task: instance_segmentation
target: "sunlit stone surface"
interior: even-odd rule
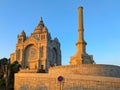
[[[60,52],[59,43],[57,39],[55,39],[51,45],[51,43],[45,44],[41,44],[43,43],[39,44],[43,46],[47,44],[49,48],[53,50],[52,54],[48,54],[48,56],[46,56],[47,60],[48,60],[46,66],[47,64],[48,71],[47,73],[37,73],[37,69],[34,69],[36,66],[38,69],[39,65],[37,62],[40,61],[34,58],[37,58],[40,53],[40,58],[41,56],[40,51],[44,53],[42,53],[43,56],[47,54],[45,51],[41,51],[41,49],[38,51],[37,52],[36,45],[40,46],[36,43],[38,42],[39,42],[38,36],[31,34],[34,35],[30,37],[31,40],[30,42],[28,38],[28,41],[24,41],[27,43],[23,44],[23,47],[25,44],[25,52],[29,52],[26,54],[25,54],[23,59],[22,60],[20,56],[22,55],[20,50],[21,50],[18,44],[17,45],[16,53],[12,54],[11,53],[11,58],[16,56],[18,59],[19,57],[18,61],[23,65],[24,69],[21,69],[20,72],[15,74],[15,81],[14,86],[15,90],[120,90],[120,66],[110,65],[94,64],[94,61],[92,55],[88,55],[86,52],[85,45],[86,47],[86,43],[84,40],[84,35],[83,30],[84,32],[83,26],[82,7],[79,7],[78,10],[78,17],[79,15],[78,22],[78,42],[76,43],[77,51],[75,55],[71,57],[70,61],[70,65],[62,66],[54,66],[53,63],[57,63],[57,65],[60,65],[61,63],[61,56]],[[42,27],[38,25],[37,30],[36,28],[34,32],[35,33],[40,33],[39,29],[43,28]],[[64,79],[61,81],[62,82],[58,81],[58,78],[60,76]],[[50,67],[50,63],[49,60],[52,60],[51,67],[48,68],[49,65]],[[25,65],[26,67],[27,65],[31,68],[27,69],[25,69]],[[34,45],[35,44],[30,45],[31,41],[36,44]],[[24,64],[20,61],[25,60],[25,64]],[[42,64],[43,65],[45,66],[44,62],[44,58]],[[50,52],[48,47],[48,53],[52,53]],[[24,31],[22,35],[25,35]],[[57,53],[56,52],[55,54],[56,50],[58,50]],[[34,64],[34,59],[36,60]],[[21,40],[20,38],[20,42],[21,44]],[[43,50],[47,48],[42,49]],[[18,55],[18,56],[16,55],[17,53]],[[39,24],[42,25],[44,24]],[[42,41],[45,42],[47,41]],[[52,48],[55,47],[57,48]]]

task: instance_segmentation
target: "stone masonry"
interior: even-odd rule
[[[93,64],[94,63],[93,56],[92,55],[88,55],[86,52],[86,46],[87,44],[84,39],[84,35],[83,20],[83,7],[79,7],[78,10],[78,40],[76,44],[77,50],[76,54],[70,58],[70,65],[74,65],[87,64]]]
[[[62,66],[52,67],[49,69],[49,73],[44,74],[34,73],[26,73],[20,72],[16,74],[15,75],[15,90],[120,90],[120,67],[114,66],[110,65],[112,66],[103,65],[89,66],[90,65],[83,66],[77,65],[79,66],[71,66],[67,65],[69,66]],[[85,71],[85,66],[88,71],[90,66],[91,69],[91,67],[98,68],[102,67],[103,70],[99,71],[92,68],[93,69],[93,70],[87,74],[87,73],[83,72]],[[113,69],[114,71],[114,67],[116,70],[117,68],[116,73],[108,74],[104,72],[103,71],[109,71],[109,69]],[[64,79],[63,80],[60,84],[59,80],[58,82],[58,78],[59,76],[63,76]],[[84,70],[79,72],[77,70],[81,67],[84,67]],[[75,73],[76,70],[78,73]],[[94,70],[94,72],[95,73],[92,73],[93,71]],[[116,75],[118,78],[115,77]],[[117,75],[118,73],[118,77]],[[112,77],[113,75],[114,77]],[[69,72],[71,73],[68,73]],[[80,74],[81,73],[83,74]],[[63,89],[60,89],[61,88]],[[90,73],[90,75],[89,74]]]
[[[86,53],[86,49],[85,47],[87,43],[85,42],[84,37],[83,21],[82,12],[83,8],[79,6],[78,11],[78,40],[76,44],[77,50],[76,54],[70,58],[70,65],[63,66],[57,66],[51,65],[53,66],[49,67],[50,65],[55,63],[59,65],[61,64],[61,60],[60,45],[58,41],[58,39],[56,39],[52,41],[50,38],[50,34],[45,30],[46,34],[39,34],[41,29],[41,24],[43,27],[43,21],[41,20],[34,32],[29,38],[28,40],[23,37],[24,35],[25,37],[25,32],[22,32],[18,38],[18,43],[16,46],[16,53],[11,54],[11,60],[13,60],[13,62],[16,58],[23,66],[24,67],[28,65],[30,69],[23,68],[19,71],[20,72],[15,74],[15,78],[14,89],[17,90],[120,90],[120,66],[111,65],[95,64],[93,58],[93,56]],[[48,68],[48,72],[46,73],[36,73],[37,69],[35,69],[36,65],[38,68],[41,64]],[[41,55],[46,55],[44,59],[37,57],[41,57]],[[42,46],[47,47],[41,49],[41,45]],[[43,40],[42,43],[38,41]],[[31,56],[28,56],[30,52]],[[40,59],[41,63],[38,63]],[[43,50],[43,54],[39,53],[42,52]],[[44,40],[42,39],[47,39],[48,40]],[[47,35],[47,38],[46,36],[42,35]]]

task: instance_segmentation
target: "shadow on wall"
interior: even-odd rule
[[[21,85],[20,90],[29,90],[29,89],[28,85]]]
[[[46,86],[44,85],[39,85],[35,87],[29,87],[29,85],[22,85],[20,88],[20,90],[48,90]]]

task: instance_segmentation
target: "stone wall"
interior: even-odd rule
[[[47,73],[35,73],[38,71],[34,70],[22,70],[18,73],[15,74],[15,85],[14,83],[15,90],[120,90],[120,68],[119,66],[107,65],[88,64],[83,64],[83,65],[58,66],[49,68],[49,72]],[[61,76],[64,78],[62,82],[61,83],[58,81],[58,77]]]
[[[79,65],[75,65],[61,66],[53,67],[49,69],[49,73],[52,74],[57,74],[55,73],[60,74],[64,74],[62,73],[67,74],[72,74],[83,75],[98,76],[114,77],[116,77],[120,78],[120,66],[109,65],[95,64],[83,64]]]
[[[94,76],[81,75],[67,74],[47,74],[31,73],[19,73],[15,74],[15,90],[60,90],[61,87],[61,90],[120,90],[120,78],[112,78],[108,77]],[[64,79],[62,83],[61,83],[57,80],[58,76],[62,75]]]

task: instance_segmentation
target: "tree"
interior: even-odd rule
[[[2,73],[1,75],[0,73],[0,88],[4,88],[5,86],[5,80]]]
[[[8,59],[7,58],[3,58],[1,59],[0,60],[0,89],[3,88],[1,89],[5,88],[5,84],[6,86],[5,82],[5,78],[4,77],[6,72],[5,65],[7,65],[8,61]]]
[[[8,63],[9,59],[8,59],[4,57],[5,58],[1,58],[0,61],[0,65],[6,65],[4,64]]]
[[[6,58],[2,58],[1,60],[0,58],[0,89],[2,89],[6,87],[8,87],[5,89],[10,90],[12,90],[14,87],[14,74],[18,72],[20,67],[22,66],[16,61],[11,64],[10,64],[9,60],[10,62],[10,60]]]
[[[16,72],[17,74],[20,69],[21,65],[16,61],[11,64],[9,63],[7,64],[8,70],[8,86],[10,90],[14,88],[14,75]]]
[[[18,72],[20,67],[20,64],[16,61],[13,63],[8,65],[8,69],[10,72],[9,78],[11,83],[14,83],[14,74]]]

